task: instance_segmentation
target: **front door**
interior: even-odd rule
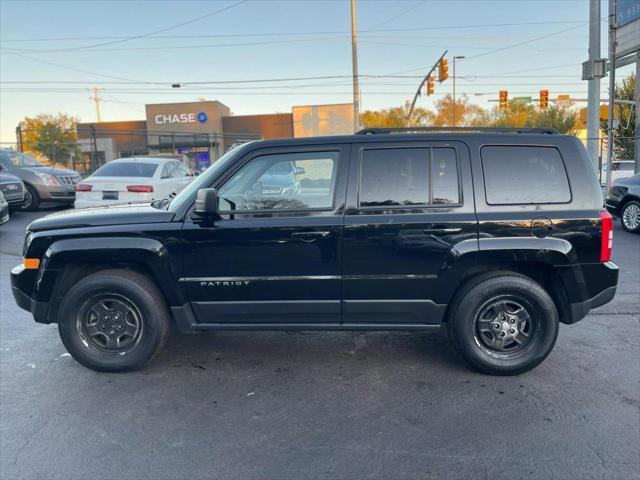
[[[346,328],[379,327],[389,323],[391,327],[441,323],[450,295],[457,285],[454,280],[461,269],[472,267],[460,264],[476,257],[464,253],[477,250],[477,222],[474,206],[469,155],[466,145],[460,142],[404,142],[365,143],[352,146],[350,175],[343,244],[343,321]]]
[[[341,243],[349,147],[337,145],[318,147],[263,149],[248,153],[236,169],[217,184],[221,218],[212,225],[204,225],[186,219],[183,234],[188,249],[184,257],[184,286],[199,323],[214,325],[240,325],[256,327],[281,326],[312,328],[336,328],[340,321]]]

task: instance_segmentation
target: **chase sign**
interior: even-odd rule
[[[157,125],[172,124],[198,123],[206,123],[208,119],[207,114],[203,111],[196,113],[189,113],[159,114],[155,115],[154,120]]]

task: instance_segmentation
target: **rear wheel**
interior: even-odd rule
[[[170,322],[170,316],[164,298],[154,283],[144,275],[126,270],[108,270],[89,275],[71,288],[62,301],[58,316],[58,328],[63,343],[73,358],[83,365],[94,370],[112,372],[134,370],[139,368],[152,359],[166,338]]]
[[[620,217],[622,226],[626,230],[630,232],[636,233],[640,232],[640,202],[633,200],[626,203],[622,208]]]
[[[533,369],[545,359],[555,344],[559,327],[558,312],[552,299],[542,286],[529,278],[516,274],[503,274],[473,281],[460,289],[454,300],[448,319],[448,327],[451,340],[457,350],[470,365],[481,372],[496,375],[514,375]]]

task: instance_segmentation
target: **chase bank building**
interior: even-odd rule
[[[145,106],[146,120],[90,123],[81,123],[77,125],[79,141],[83,152],[94,168],[116,158],[140,155],[166,154],[181,155],[188,160],[191,168],[201,170],[206,168],[235,144],[258,139],[265,139],[347,134],[353,133],[354,113],[352,104],[293,106],[290,113],[282,113],[233,116],[229,107],[218,101],[198,101],[185,103],[149,104]]]

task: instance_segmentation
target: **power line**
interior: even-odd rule
[[[490,51],[475,55],[466,57],[466,60],[469,60],[500,52],[506,50],[514,48],[551,37],[556,35],[577,29],[582,27],[582,24],[577,26],[571,27],[566,29],[555,32],[511,45],[503,47],[498,48]]]
[[[59,49],[38,50],[43,52],[54,51],[68,51],[92,48],[144,38],[150,39],[173,38],[236,37],[290,36],[342,35],[349,35],[351,31],[345,31],[289,32],[248,33],[234,34],[214,34],[174,36],[154,36],[159,32],[177,28],[185,23],[152,32],[128,37],[98,37],[96,38],[111,38],[115,40],[89,45]],[[565,20],[561,21],[543,21],[476,24],[435,26],[431,27],[416,27],[396,29],[371,29],[363,30],[362,33],[374,33],[397,32],[452,30],[459,29],[486,28],[496,28],[564,24],[587,24],[587,21],[573,20]],[[50,41],[75,40],[92,39],[96,37],[55,37],[51,38],[23,39],[5,39],[0,41],[4,43],[11,42]],[[207,15],[188,21],[192,23],[206,17]],[[247,1],[244,0],[227,8],[228,9]],[[219,11],[206,14],[211,16]]]
[[[371,30],[373,30],[387,24],[392,22],[397,19],[414,10],[425,3],[426,3],[427,0],[423,0],[407,9],[388,19],[375,25],[375,26],[371,27]]]
[[[45,64],[68,70],[86,74],[93,75],[101,77],[138,83],[143,83],[150,84],[153,82],[147,82],[128,78],[109,75],[99,73],[67,66],[56,63],[34,58],[20,53],[11,52],[11,54],[16,56],[36,62]]]
[[[115,40],[77,47],[70,47],[64,51],[82,50],[122,43],[134,40],[148,37],[194,23],[204,19],[231,9],[248,2],[248,0],[240,0],[240,1],[222,8],[174,25],[153,31],[137,35],[126,37],[121,39]]]

